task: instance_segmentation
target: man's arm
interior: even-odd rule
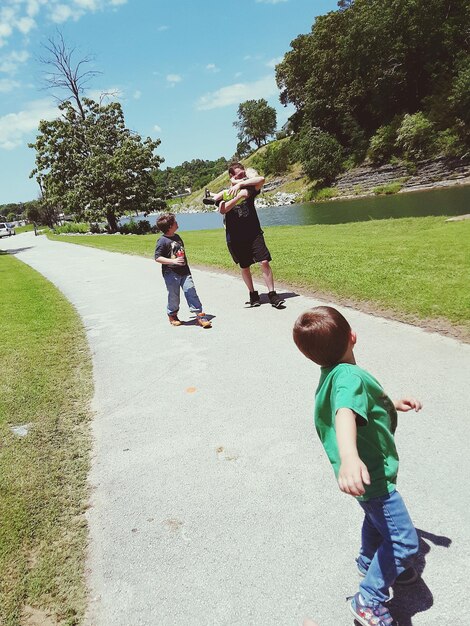
[[[336,413],[336,432],[339,454],[340,454],[341,464],[338,476],[338,482],[340,490],[352,496],[359,496],[365,493],[364,485],[370,485],[370,477],[366,466],[362,461],[359,456],[357,448],[357,432],[356,415],[351,409],[345,408],[340,408]]]
[[[248,197],[249,192],[246,190],[240,190],[231,200],[227,201],[221,201],[219,205],[219,211],[221,214],[225,214],[229,212],[237,203],[240,199]]]
[[[237,181],[230,187],[229,191],[230,195],[235,195],[242,189],[246,189],[250,187],[254,187],[258,191],[261,189],[265,182],[265,178],[262,176],[257,176],[255,177],[246,178],[241,181]],[[236,180],[234,178],[232,182]]]

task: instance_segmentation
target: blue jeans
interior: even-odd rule
[[[194,283],[191,274],[185,275],[182,276],[174,272],[169,272],[164,275],[164,278],[168,292],[167,314],[172,315],[177,314],[180,306],[180,289],[182,289],[191,312],[196,314],[202,312],[202,306],[196,291]]]
[[[365,513],[362,531],[362,543],[360,553],[357,562],[360,569],[367,572],[360,586],[360,592],[367,604],[384,603],[389,599],[389,587],[393,585],[396,578],[412,564],[419,547],[419,539],[403,500],[397,490],[387,495],[359,502]]]

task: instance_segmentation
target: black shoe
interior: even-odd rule
[[[251,307],[259,307],[261,303],[260,304],[260,299],[259,295],[257,291],[254,291],[249,293],[250,298],[249,303]]]
[[[202,201],[204,205],[215,205],[215,201],[213,198],[209,197],[204,197]]]
[[[280,297],[275,291],[273,291],[268,293],[268,297],[270,302],[273,307],[277,308],[281,308],[282,306],[285,302],[285,300]]]

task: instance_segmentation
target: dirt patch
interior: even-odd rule
[[[27,605],[23,608],[22,617],[22,623],[26,626],[57,626],[58,622],[51,616],[44,611]]]

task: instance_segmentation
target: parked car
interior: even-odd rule
[[[15,230],[8,225],[8,223],[2,222],[0,222],[0,237],[15,235]]]

